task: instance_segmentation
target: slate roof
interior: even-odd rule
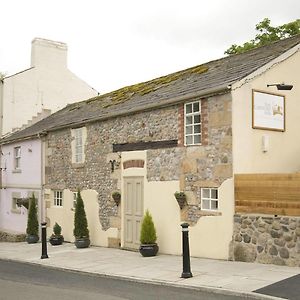
[[[29,127],[14,133],[7,137],[0,140],[0,144],[6,143],[16,140],[32,137],[38,134],[44,133],[66,127],[75,127],[82,124],[113,117],[118,115],[127,114],[140,110],[150,109],[156,107],[167,105],[178,100],[186,99],[200,93],[204,96],[213,89],[226,91],[226,87],[240,80],[300,43],[300,34],[289,38],[240,54],[232,55],[197,66],[145,82],[130,86],[80,102],[68,105],[66,107]]]

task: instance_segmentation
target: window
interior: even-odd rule
[[[61,191],[54,191],[54,206],[63,206],[63,201],[62,203],[63,198],[62,200],[63,192]]]
[[[206,210],[218,210],[218,189],[214,188],[202,188],[201,191],[201,209]]]
[[[200,100],[195,102],[185,104],[185,145],[197,145],[201,144],[201,104]]]
[[[82,161],[83,148],[82,133],[82,129],[80,128],[76,129],[75,128],[74,134],[75,132],[75,162],[77,163],[81,163]]]
[[[21,147],[15,147],[14,150],[14,169],[20,169],[21,152]]]
[[[71,130],[71,134],[73,138],[72,143],[72,162],[75,163],[79,164],[83,163],[85,159],[84,150],[85,143],[86,139],[86,128],[84,127],[80,128],[73,129]]]

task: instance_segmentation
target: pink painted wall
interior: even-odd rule
[[[42,180],[41,173],[41,142],[39,139],[24,141],[18,143],[14,143],[2,146],[1,164],[2,172],[2,186],[0,196],[0,228],[20,232],[26,232],[27,216],[27,208],[21,207],[17,213],[12,210],[12,203],[13,193],[19,193],[21,197],[27,197],[29,192],[35,192],[38,196],[38,211],[40,211],[41,203],[40,204],[41,196],[41,184]],[[21,148],[20,171],[16,171],[14,168],[14,148],[20,146]]]

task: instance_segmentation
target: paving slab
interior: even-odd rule
[[[45,266],[83,272],[105,276],[117,277],[125,279],[140,281],[146,281],[159,284],[165,284],[184,287],[194,288],[209,289],[219,292],[244,293],[254,295],[253,291],[257,290],[287,278],[300,274],[300,268],[229,261],[199,258],[191,257],[191,269],[193,277],[186,279],[181,278],[182,266],[182,256],[159,254],[158,256],[145,258],[137,252],[109,248],[97,247],[92,247],[85,249],[77,249],[72,243],[65,243],[60,246],[52,246],[48,243],[48,259],[41,259],[41,243],[33,244],[29,244],[22,242],[16,243],[0,242],[0,259],[12,260],[17,261],[38,264]],[[256,294],[259,299],[280,299],[272,297]]]

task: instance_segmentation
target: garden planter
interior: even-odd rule
[[[78,248],[88,248],[90,244],[90,239],[88,238],[77,238],[75,241],[75,246]]]
[[[176,197],[176,199],[181,210],[185,205],[186,201],[186,197],[184,196],[180,197]]]
[[[159,248],[157,244],[155,243],[153,244],[141,244],[139,250],[141,254],[143,257],[147,257],[156,256],[158,252]]]
[[[61,234],[60,236],[51,236],[49,240],[50,244],[54,246],[59,245],[60,245],[64,242],[64,238]]]
[[[36,235],[30,235],[29,233],[26,237],[26,240],[28,244],[30,244],[37,243],[39,239],[40,238]]]

